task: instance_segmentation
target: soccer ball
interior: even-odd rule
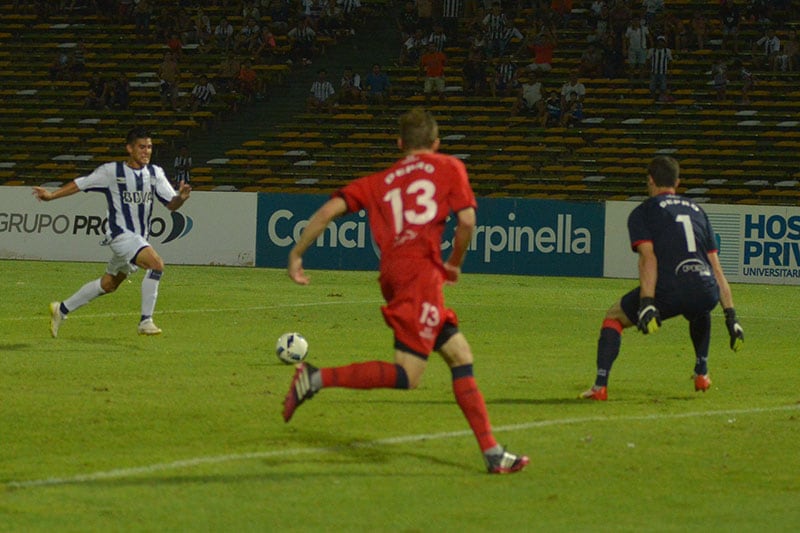
[[[286,364],[295,364],[301,362],[306,358],[308,351],[308,342],[303,336],[295,332],[285,333],[279,337],[276,346],[276,354],[281,361]]]

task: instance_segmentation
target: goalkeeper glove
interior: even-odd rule
[[[734,352],[738,352],[743,346],[744,338],[743,329],[737,320],[735,311],[733,307],[724,309],[725,319],[726,326],[728,330],[730,338],[730,347]]]
[[[655,300],[651,297],[645,297],[640,299],[640,304],[638,314],[638,320],[637,327],[643,334],[655,333],[659,328],[661,323],[661,319],[659,311],[655,306]]]

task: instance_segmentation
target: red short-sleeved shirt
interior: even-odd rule
[[[406,156],[386,170],[357,179],[335,193],[344,199],[350,212],[366,209],[373,237],[381,253],[381,289],[388,304],[382,308],[387,324],[394,329],[396,339],[420,355],[431,353],[436,338],[444,322],[457,323],[455,313],[444,307],[442,288],[444,278],[441,254],[441,243],[447,217],[453,212],[477,206],[464,164],[455,157],[433,153]]]

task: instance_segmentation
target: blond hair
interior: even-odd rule
[[[400,117],[399,122],[400,137],[402,141],[404,150],[411,150],[432,148],[434,143],[439,138],[438,124],[431,114],[422,107],[415,107]]]

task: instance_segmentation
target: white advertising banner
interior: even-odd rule
[[[80,193],[50,202],[38,202],[28,187],[0,187],[0,258],[41,260],[106,262],[110,256],[109,248],[100,245],[106,228],[106,203],[103,195],[95,192]],[[153,210],[150,241],[168,264],[254,266],[255,256],[257,193],[204,192],[195,191],[179,211],[171,212],[157,202]]]
[[[800,284],[800,208],[785,206],[762,206],[702,204],[715,231],[718,244],[720,261],[728,279],[733,282],[780,284]],[[638,278],[636,254],[631,251],[627,230],[627,217],[639,202],[606,202],[604,270],[604,277]]]

